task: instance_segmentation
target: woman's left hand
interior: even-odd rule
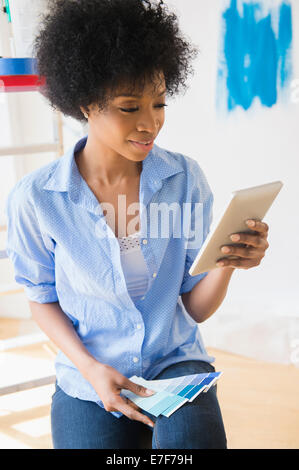
[[[224,245],[221,249],[222,253],[230,255],[239,256],[235,259],[221,258],[217,260],[216,266],[246,269],[253,267],[258,266],[265,255],[265,252],[269,246],[267,239],[269,226],[266,223],[256,220],[251,219],[246,221],[249,228],[253,230],[253,234],[245,233],[240,233],[232,234],[230,237],[233,242],[238,242],[231,245]],[[250,220],[253,220],[254,225],[250,225]],[[225,251],[225,249],[229,249],[229,251]]]

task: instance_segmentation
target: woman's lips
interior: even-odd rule
[[[147,151],[151,150],[153,148],[154,140],[152,141],[148,144],[142,144],[138,142],[134,141],[130,141],[135,147],[142,150]]]

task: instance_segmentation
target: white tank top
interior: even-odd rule
[[[121,261],[124,274],[126,281],[128,291],[133,301],[139,300],[143,296],[147,289],[149,277],[147,267],[140,246],[140,231],[139,231],[126,237],[117,238],[120,246]]]

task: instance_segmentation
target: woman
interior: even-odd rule
[[[180,408],[168,418],[144,412],[120,392],[127,388],[139,396],[147,397],[147,390],[129,380],[134,374],[152,380],[216,371],[204,347],[197,325],[215,312],[224,298],[234,268],[247,268],[258,265],[268,245],[266,224],[258,223],[251,235],[242,234],[238,244],[231,244],[231,251],[240,257],[234,261],[224,260],[224,267],[192,277],[188,271],[211,226],[213,195],[199,164],[189,157],[160,148],[154,142],[164,123],[166,98],[178,92],[191,70],[190,62],[197,52],[180,34],[175,14],[168,11],[162,1],[158,5],[139,0],[57,0],[52,2],[34,44],[40,74],[47,78],[43,93],[52,106],[80,121],[88,119],[89,133],[62,157],[26,175],[14,187],[7,200],[8,235],[7,251],[14,264],[15,280],[24,285],[33,318],[60,350],[55,362],[57,382],[51,405],[51,423],[54,448],[143,448],[146,437],[152,439],[152,448],[226,448],[226,437],[215,386]],[[166,234],[157,230],[156,207],[183,209],[189,204],[191,210],[187,234],[177,236],[174,230],[182,228],[182,218],[174,215],[175,226]],[[163,231],[169,219],[163,214]],[[195,234],[198,243],[190,242],[191,234]]]

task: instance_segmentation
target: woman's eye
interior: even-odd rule
[[[122,108],[118,108],[122,111],[125,112],[130,113],[134,112],[138,110],[138,108],[127,108],[129,109]],[[162,103],[164,104],[160,104],[154,107],[158,108],[162,108],[167,106],[169,105]]]
[[[128,109],[120,108],[121,111],[126,112],[128,113],[133,112],[139,109],[137,108],[130,108]]]

